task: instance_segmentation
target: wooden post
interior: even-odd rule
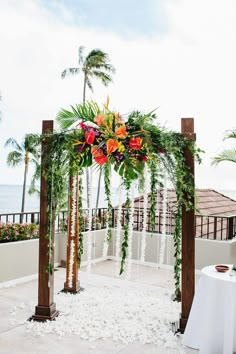
[[[47,209],[47,188],[48,190],[47,180],[45,179],[44,172],[47,167],[47,163],[46,159],[49,151],[48,140],[49,139],[45,138],[42,143],[42,151],[41,164],[42,168],[41,175],[40,200],[40,227],[39,250],[39,259],[38,282],[38,306],[35,307],[35,314],[29,320],[41,321],[52,320],[58,315],[58,311],[56,309],[56,305],[53,301],[54,283],[54,269],[52,269],[52,274],[50,274],[46,271],[49,261],[49,256],[48,252],[49,248],[49,240],[47,237],[48,222]],[[42,126],[42,134],[53,132],[53,121],[43,121]],[[52,257],[51,261],[53,266],[54,260],[54,246],[52,252]],[[54,244],[54,230],[52,230],[52,244]],[[54,228],[54,224],[52,227]]]
[[[182,268],[181,305],[180,326],[179,330],[183,333],[185,329],[191,308],[194,295],[195,285],[195,214],[194,210],[186,210],[185,205],[182,208]],[[181,132],[187,139],[191,140],[195,140],[194,127],[194,118],[181,118]],[[189,167],[190,171],[193,176],[193,183],[194,181],[194,158],[190,150],[186,149],[184,153],[187,167]],[[193,206],[194,204],[194,196],[192,199]]]
[[[78,176],[70,176],[69,183],[69,203],[68,207],[69,209],[67,228],[68,239],[67,240],[67,248],[66,271],[66,282],[64,283],[64,287],[63,292],[77,293],[81,291],[80,284],[78,277],[78,235],[79,231],[78,216]]]

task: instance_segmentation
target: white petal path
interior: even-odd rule
[[[54,321],[48,321],[44,323],[36,322],[27,322],[27,331],[33,334],[42,335],[56,334],[60,337],[71,335],[78,335],[80,339],[87,340],[91,342],[101,339],[110,339],[121,342],[126,344],[135,342],[139,342],[143,344],[153,344],[159,347],[178,349],[182,354],[184,349],[180,343],[180,338],[172,333],[172,323],[179,319],[180,305],[170,300],[171,292],[162,288],[158,288],[154,290],[143,290],[128,288],[122,288],[112,285],[101,288],[93,287],[89,287],[81,293],[76,295],[61,293],[55,296],[55,301],[60,314],[58,318]]]

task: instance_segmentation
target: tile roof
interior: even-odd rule
[[[196,189],[196,215],[213,216],[232,216],[236,215],[236,201],[227,196],[212,189]],[[168,211],[175,213],[176,208],[176,194],[174,189],[167,189],[167,195]],[[157,197],[157,210],[162,210],[163,193],[163,189],[159,189]],[[143,196],[141,196],[134,199],[135,208],[143,208]],[[150,205],[149,200],[150,202],[150,194],[148,197],[148,205]]]

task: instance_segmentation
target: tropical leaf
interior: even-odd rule
[[[10,147],[12,147],[16,150],[20,152],[24,151],[23,150],[22,148],[14,138],[10,138],[5,142],[4,147],[12,146]]]
[[[15,150],[10,152],[9,153],[7,157],[7,165],[10,166],[14,167],[18,166],[23,163],[23,157],[22,153]]]
[[[65,109],[61,109],[58,113],[56,117],[56,121],[57,121],[61,129],[65,130],[66,129],[67,129],[77,121],[81,118],[76,114],[76,116],[73,109],[70,111]]]
[[[108,85],[112,80],[112,79],[111,75],[108,74],[103,72],[103,71],[94,70],[93,72],[93,76],[94,76],[102,82],[104,86],[108,86]]]
[[[224,140],[227,139],[231,138],[236,139],[236,129],[232,129],[232,130],[227,131],[225,136],[224,139]]]
[[[61,78],[63,79],[68,75],[75,75],[79,73],[81,69],[79,68],[67,68],[69,69],[65,69],[61,74]]]
[[[79,57],[78,61],[79,65],[83,65],[83,64],[85,60],[84,55],[83,53],[85,48],[84,46],[80,46],[78,50],[78,59]]]
[[[236,163],[236,149],[228,149],[223,151],[215,157],[214,157],[212,161],[212,165],[218,165],[220,162],[227,161]]]

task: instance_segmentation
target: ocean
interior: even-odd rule
[[[22,192],[22,186],[18,185],[0,185],[0,214],[9,213],[16,213],[20,212],[21,208]],[[39,198],[36,194],[31,196],[26,193],[25,206],[25,212],[33,212],[39,211]],[[236,190],[217,190],[221,193],[235,200],[236,200]],[[101,188],[100,196],[100,200],[99,207],[106,207],[106,200],[104,190],[104,188]],[[113,187],[112,194],[112,202],[113,206],[118,205],[118,196],[117,189]],[[93,198],[92,202],[93,208],[95,205],[96,193],[96,188],[93,188],[92,193]],[[123,195],[122,202],[125,200]],[[84,206],[86,209],[86,204]]]
[[[17,213],[21,211],[22,195],[22,185],[0,185],[0,214],[11,213]],[[25,200],[25,212],[35,212],[39,211],[40,205],[39,197],[36,195],[29,195],[27,190]],[[107,205],[104,189],[105,188],[101,188],[100,193],[99,203],[99,207],[106,207]],[[113,187],[112,192],[112,202],[113,206],[118,205],[118,196],[117,189]],[[95,207],[96,198],[97,194],[97,188],[92,188],[92,206]],[[86,196],[84,191],[83,199],[84,201],[84,208],[86,208]]]

